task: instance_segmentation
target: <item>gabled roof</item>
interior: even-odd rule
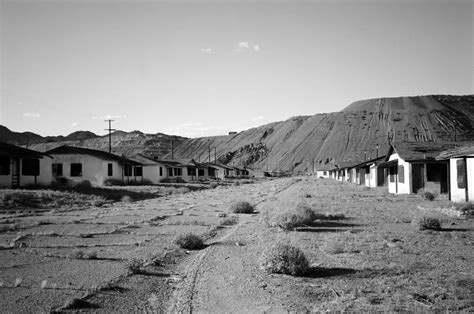
[[[360,168],[369,166],[372,164],[374,164],[376,166],[380,165],[381,164],[385,162],[386,156],[382,156],[377,158],[376,158],[366,161],[362,162],[352,166],[352,167],[349,168]]]
[[[45,153],[43,153],[36,151],[24,148],[14,145],[2,142],[0,142],[0,155],[7,155],[17,157],[43,158],[45,156],[52,158],[52,157]]]
[[[404,160],[407,161],[434,160],[441,152],[455,148],[463,144],[460,142],[393,142],[386,157],[386,162],[392,153],[395,152]]]
[[[85,148],[80,147],[76,147],[65,145],[57,147],[46,152],[47,154],[52,155],[64,155],[77,154],[88,155],[96,157],[105,160],[111,160],[116,161],[123,164],[142,165],[141,163],[129,159],[124,157],[109,153],[104,151]]]
[[[460,146],[441,152],[436,158],[436,160],[442,160],[451,158],[455,158],[469,156],[473,156],[474,154],[474,142],[467,142],[469,143],[465,143]]]

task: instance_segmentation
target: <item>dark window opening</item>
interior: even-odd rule
[[[460,159],[456,161],[457,173],[457,187],[460,189],[465,189],[466,187],[466,174],[465,172],[466,168],[465,161],[464,159]]]
[[[396,168],[397,167],[390,167],[389,170],[389,181],[391,182],[395,182]]]
[[[63,164],[61,163],[53,163],[52,166],[52,175],[55,177],[59,177],[63,176]]]
[[[198,169],[198,176],[204,176],[204,169]]]
[[[159,167],[159,176],[163,176],[163,167]]]
[[[39,159],[27,158],[23,158],[22,161],[22,175],[29,176],[38,176],[39,174]]]
[[[191,167],[188,167],[187,170],[188,176],[196,176],[196,169]]]
[[[70,168],[70,176],[73,177],[81,177],[82,175],[82,164],[80,163],[71,163]]]
[[[182,174],[182,169],[180,168],[174,168],[174,176],[181,176]]]
[[[403,165],[399,165],[398,168],[398,179],[400,183],[404,183],[404,167]]]
[[[170,177],[174,176],[173,175],[173,168],[168,168],[167,170],[169,178]]]
[[[143,168],[144,167],[138,166],[134,168],[134,175],[137,176],[143,176]]]
[[[132,176],[132,165],[128,164],[124,165],[124,176]]]
[[[107,164],[108,168],[108,172],[107,170],[108,176],[113,176],[113,164],[111,163],[109,163]]]
[[[10,173],[10,156],[0,156],[0,175],[9,175]]]

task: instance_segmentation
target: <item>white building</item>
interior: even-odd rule
[[[32,150],[1,142],[0,143],[0,186],[16,188],[28,185],[42,185],[47,186],[51,184],[52,177],[51,174],[51,169],[52,157],[46,154]]]
[[[139,181],[143,179],[143,169],[141,164],[130,159],[103,151],[78,147],[74,147],[65,145],[57,147],[46,152],[46,154],[53,156],[54,160],[52,164],[52,174],[54,178],[65,178],[72,181],[79,182],[86,180],[96,186],[102,186],[108,180],[117,180],[125,184],[131,181]]]

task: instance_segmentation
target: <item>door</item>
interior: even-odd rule
[[[20,185],[20,158],[17,157],[13,157],[12,160],[12,187],[14,188],[18,188]]]
[[[412,164],[412,193],[417,193],[419,190],[424,188],[424,164]]]

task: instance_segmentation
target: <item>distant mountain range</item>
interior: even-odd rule
[[[214,160],[215,156],[220,161],[228,164],[245,165],[260,169],[307,171],[326,163],[349,162],[361,161],[385,154],[388,149],[389,138],[394,141],[424,142],[429,141],[474,141],[474,95],[459,96],[443,95],[426,96],[372,99],[355,102],[340,112],[293,117],[285,121],[275,122],[230,135],[195,138],[187,138],[162,134],[147,134],[137,131],[129,132],[117,131],[112,134],[112,146],[115,153],[129,155],[136,152],[161,157],[171,157],[171,144],[173,141],[173,158],[194,158],[201,161]],[[65,143],[84,147],[108,150],[108,136],[98,136],[91,132],[83,131],[75,132],[65,137],[42,137],[31,132],[15,133],[0,125],[0,141],[6,141],[14,144],[27,145],[33,149],[43,151]]]

